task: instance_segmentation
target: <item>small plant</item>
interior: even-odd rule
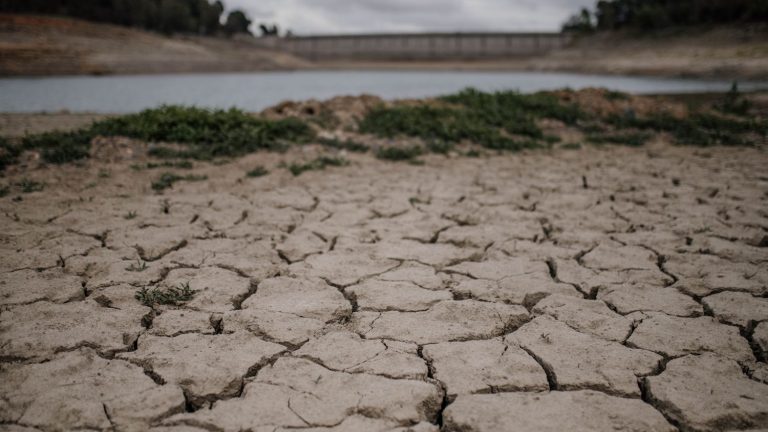
[[[412,146],[410,147],[381,147],[376,153],[376,157],[380,159],[392,161],[411,161],[422,155],[424,152],[423,148],[419,146]]]
[[[269,172],[268,170],[262,166],[256,166],[256,167],[246,173],[246,176],[251,178],[255,178],[264,176],[270,173]]]
[[[124,219],[129,220],[135,219],[137,217],[137,213],[134,211],[129,211],[124,217]]]
[[[148,267],[145,261],[144,261],[139,258],[137,258],[135,263],[132,263],[128,268],[127,266],[126,271],[137,272],[141,272],[145,271]]]
[[[151,289],[144,287],[138,290],[134,297],[145,306],[152,307],[155,305],[167,305],[176,306],[192,299],[197,291],[190,288],[189,282],[178,285],[178,287],[169,287],[164,290],[156,287]]]
[[[38,192],[43,190],[45,185],[39,182],[31,180],[25,178],[15,184],[16,186],[20,187],[23,193],[27,193]]]
[[[207,179],[207,176],[192,175],[180,176],[174,173],[166,172],[161,175],[158,180],[157,180],[151,184],[152,189],[156,191],[162,191],[166,189],[171,188],[173,184],[179,181],[203,181]]]
[[[307,171],[316,170],[323,170],[329,166],[336,166],[336,167],[349,165],[349,163],[346,159],[339,157],[321,156],[313,160],[302,164],[294,163],[287,165],[287,169],[295,176],[298,176]]]

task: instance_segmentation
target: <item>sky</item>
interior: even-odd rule
[[[557,31],[568,17],[583,7],[594,5],[595,0],[224,0],[228,9],[244,9],[255,23],[276,23],[282,31],[289,29],[298,35],[354,33],[492,31]],[[258,33],[256,24],[253,32]]]

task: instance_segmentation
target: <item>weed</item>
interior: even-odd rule
[[[134,211],[129,211],[124,217],[124,219],[129,220],[135,219],[137,217],[137,213]]]
[[[392,161],[411,161],[422,155],[424,152],[423,148],[419,146],[412,146],[410,147],[381,147],[376,153],[376,157],[380,159]]]
[[[256,167],[246,173],[246,176],[249,177],[253,178],[265,176],[265,175],[270,174],[268,170],[262,166],[256,166]]]
[[[161,175],[156,181],[151,184],[152,189],[156,191],[162,191],[166,189],[171,188],[173,184],[179,181],[203,181],[207,179],[207,176],[191,175],[181,176],[170,172],[166,172]]]
[[[26,179],[26,178],[14,184],[18,187],[20,187],[23,193],[27,193],[38,192],[43,190],[45,185],[42,183],[32,180]]]
[[[139,258],[137,258],[135,263],[132,263],[128,268],[127,266],[126,271],[137,272],[142,272],[148,268],[146,262],[145,262]]]
[[[339,157],[321,156],[313,160],[302,164],[296,163],[292,163],[286,167],[294,176],[298,176],[307,171],[316,170],[322,170],[329,166],[345,166],[350,163],[345,159]]]
[[[192,299],[197,291],[190,288],[189,281],[176,287],[169,287],[164,290],[155,287],[151,289],[144,287],[138,290],[134,297],[145,306],[152,307],[155,305],[167,305],[176,306]]]
[[[17,146],[13,145],[7,138],[0,136],[0,172],[4,170],[8,166],[14,164],[17,160],[22,150]]]
[[[369,147],[366,145],[349,139],[342,141],[336,138],[320,138],[316,141],[322,145],[326,147],[343,150],[347,150],[353,152],[364,153],[369,151]]]
[[[163,106],[134,114],[103,120],[83,129],[71,132],[49,132],[25,137],[22,141],[22,148],[41,151],[43,159],[51,163],[65,163],[88,157],[92,138],[96,136],[122,136],[152,142],[170,142],[183,144],[185,148],[181,150],[158,147],[151,149],[149,154],[157,157],[207,159],[222,156],[237,156],[263,149],[278,149],[291,142],[303,142],[314,137],[311,128],[303,121],[293,118],[278,120],[270,120],[254,117],[238,109],[222,110],[210,110],[191,107]],[[1,156],[0,163],[5,159],[13,161],[16,157],[8,158]]]

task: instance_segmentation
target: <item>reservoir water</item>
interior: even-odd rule
[[[729,81],[593,75],[565,73],[519,72],[414,71],[298,71],[222,74],[36,77],[32,78],[0,78],[0,112],[47,112],[65,110],[76,112],[119,113],[133,112],[163,104],[178,104],[214,108],[236,107],[249,111],[258,111],[286,100],[326,99],[339,95],[373,94],[388,99],[426,97],[452,93],[467,87],[474,87],[484,91],[505,90],[517,90],[525,93],[569,87],[575,89],[590,87],[601,87],[638,94],[651,94],[726,91],[732,85]],[[768,83],[746,82],[739,84],[742,90],[768,89]]]

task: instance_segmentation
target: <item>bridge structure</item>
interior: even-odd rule
[[[411,34],[377,34],[265,37],[257,39],[259,45],[293,54],[306,59],[319,61],[326,60],[452,60],[493,59],[536,55],[566,47],[573,42],[574,36],[566,33],[415,33]]]

